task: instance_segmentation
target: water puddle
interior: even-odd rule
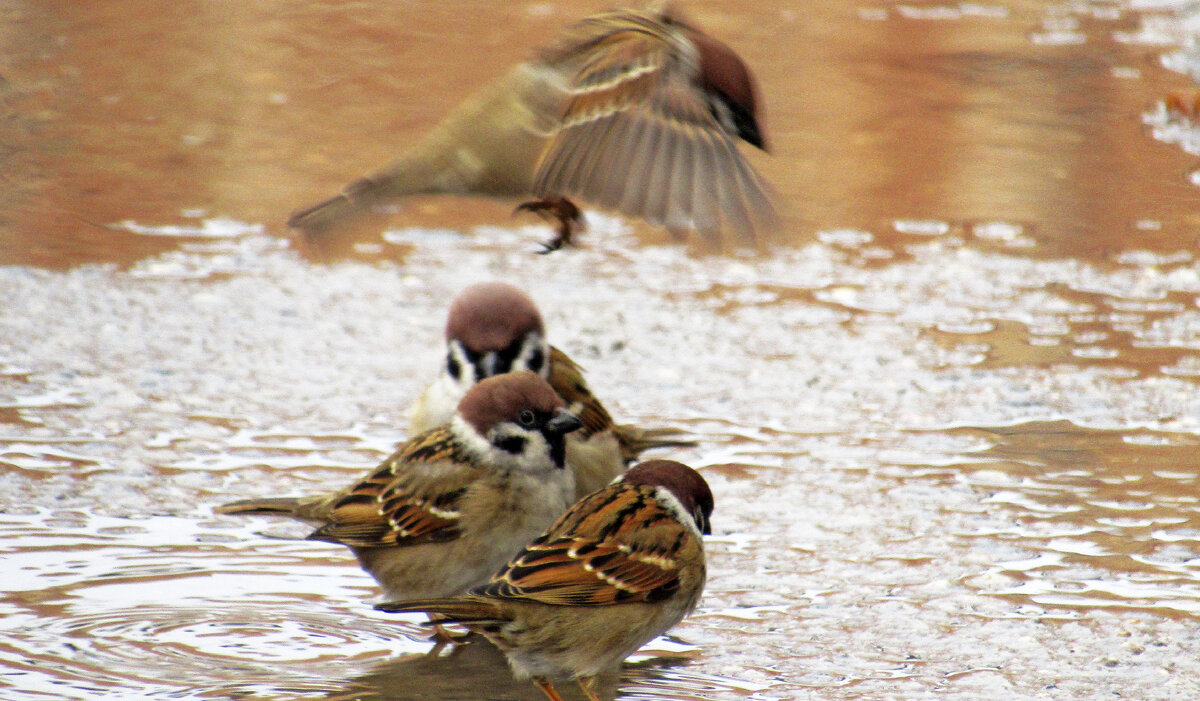
[[[590,384],[620,422],[684,427],[700,444],[668,454],[703,469],[717,495],[707,591],[696,614],[600,681],[604,699],[1092,698],[1114,689],[1138,699],[1200,696],[1200,653],[1193,630],[1200,615],[1200,301],[1195,12],[1183,6],[1119,2],[708,4],[687,11],[745,55],[762,82],[772,155],[751,154],[786,206],[784,228],[763,255],[741,250],[717,257],[671,243],[667,234],[591,210],[581,248],[552,256],[533,256],[548,229],[512,215],[512,203],[429,197],[404,201],[343,238],[295,239],[281,226],[287,212],[394,156],[457,101],[563,24],[597,8],[465,2],[433,7],[384,2],[298,8],[187,3],[156,7],[120,0],[100,6],[18,4],[0,11],[3,187],[0,201],[0,548],[8,576],[0,600],[0,695],[17,700],[72,698],[542,699],[535,686],[513,680],[496,650],[479,643],[432,656],[420,619],[373,612],[376,588],[343,548],[305,541],[306,526],[264,518],[214,517],[212,507],[239,497],[308,494],[342,486],[389,454],[404,435],[406,406],[439,367],[446,303],[470,282],[502,278],[526,288],[542,308],[550,338],[585,368]]]
[[[1200,441],[1194,434],[1172,434],[1152,431],[1087,429],[1061,420],[967,431],[989,442],[988,447],[971,453],[977,461],[955,467],[956,477],[989,492],[983,503],[1005,505],[1019,514],[1010,528],[971,535],[1006,541],[1032,550],[1032,555],[999,564],[973,582],[987,592],[1045,606],[1084,607],[1121,607],[1148,610],[1164,615],[1200,613],[1200,488],[1200,467],[1195,454]]]

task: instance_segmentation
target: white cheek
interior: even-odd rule
[[[490,447],[494,462],[511,470],[534,473],[542,473],[559,469],[553,462],[550,455],[550,446],[541,432],[521,430],[511,425],[507,425],[498,430],[503,431],[502,436],[519,436],[525,440],[520,453],[511,453],[492,445]],[[500,436],[489,436],[494,439]]]
[[[541,432],[529,432],[524,435],[526,442],[521,457],[523,463],[537,470],[557,469],[550,457],[550,446]]]
[[[492,460],[495,448],[486,437],[479,434],[474,427],[457,415],[454,415],[451,421],[451,430],[460,441],[467,452],[480,460]]]
[[[668,488],[661,486],[654,487],[654,495],[659,504],[670,513],[679,521],[685,525],[691,530],[698,540],[702,542],[702,536],[696,524],[693,516],[686,511],[682,504],[678,499]]]

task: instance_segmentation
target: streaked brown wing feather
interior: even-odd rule
[[[669,179],[670,187],[665,215],[665,222],[668,227],[686,227],[693,226],[695,206],[693,199],[693,180],[704,175],[696,171],[697,157],[695,153],[703,148],[703,143],[691,147],[685,142],[680,142],[672,154]]]
[[[395,547],[451,540],[458,537],[458,502],[467,489],[481,474],[463,454],[447,428],[441,427],[416,437],[407,443],[369,475],[357,483],[333,505],[329,523],[316,530],[309,538],[362,548],[379,547]]]
[[[618,84],[629,84],[642,75],[653,75],[663,62],[669,58],[668,29],[662,22],[658,13],[633,10],[618,10],[588,17],[566,28],[553,43],[541,50],[540,59],[549,65],[571,68],[574,73],[573,85],[578,88],[595,89]]]
[[[664,69],[671,58],[668,45],[660,37],[637,32],[624,32],[613,35],[598,45],[592,52],[584,54],[570,87],[569,97],[563,113],[562,126],[567,127],[577,124],[592,121],[653,99]]]
[[[634,158],[629,165],[629,172],[640,172],[651,167],[654,156],[654,147],[658,137],[657,125],[646,120],[640,120],[631,126],[629,147]],[[625,188],[619,188],[619,192],[612,193],[613,198],[620,197],[620,202],[615,208],[620,211],[642,211],[646,208],[648,200],[648,194],[645,189]]]
[[[679,588],[678,550],[693,535],[659,505],[648,488],[616,484],[581,500],[544,535],[529,545],[486,585],[474,592],[491,598],[530,601],[544,604],[601,606],[632,602],[654,602],[669,596]]]
[[[775,196],[773,190],[763,177],[737,152],[738,157],[730,160],[730,165],[735,167],[741,184],[739,190],[745,198],[750,211],[755,220],[755,225],[763,230],[772,230],[779,226],[778,213],[773,202]],[[736,149],[736,145],[730,144],[732,148]]]
[[[695,159],[694,166],[700,175],[693,180],[693,213],[695,229],[708,239],[715,238],[720,226],[720,219],[717,207],[716,186],[716,179],[707,175],[715,171],[718,159],[714,140],[710,138],[701,143],[695,151]]]
[[[553,388],[566,403],[570,411],[578,416],[584,425],[581,433],[592,435],[609,429],[614,425],[611,416],[591,391],[582,375],[582,369],[563,352],[552,346],[550,350],[550,383]]]
[[[549,62],[561,61],[573,73],[559,131],[550,141],[539,163],[533,190],[539,196],[572,196],[673,229],[694,229],[714,241],[722,225],[748,240],[778,224],[772,194],[709,109],[697,80],[696,58],[680,46],[681,38],[650,15],[625,10],[582,21],[542,57]]]
[[[611,429],[614,433],[626,463],[635,460],[642,451],[657,447],[681,447],[694,446],[695,442],[682,437],[684,432],[674,428],[644,429],[631,425],[615,425],[611,416],[589,388],[578,365],[562,351],[552,346],[550,351],[551,363],[550,384],[585,425],[579,433],[588,436]]]

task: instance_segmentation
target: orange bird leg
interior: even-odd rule
[[[589,701],[602,701],[599,694],[596,690],[597,677],[591,676],[581,677],[576,680],[580,688]]]
[[[534,677],[533,682],[543,691],[550,701],[564,701],[552,685],[549,680],[541,677]]]

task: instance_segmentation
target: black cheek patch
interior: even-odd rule
[[[527,366],[529,370],[540,374],[546,358],[540,348],[534,350],[527,362]]]
[[[460,379],[462,369],[457,359],[451,354],[447,354],[447,370],[450,376],[456,381]]]
[[[507,436],[498,439],[493,443],[499,448],[512,454],[521,454],[524,450],[527,442],[526,438],[519,436]]]
[[[465,357],[468,364],[473,368],[475,381],[479,382],[487,377],[483,374],[483,369],[480,362],[482,358],[481,354],[475,352],[465,347],[460,347],[462,352]]]

